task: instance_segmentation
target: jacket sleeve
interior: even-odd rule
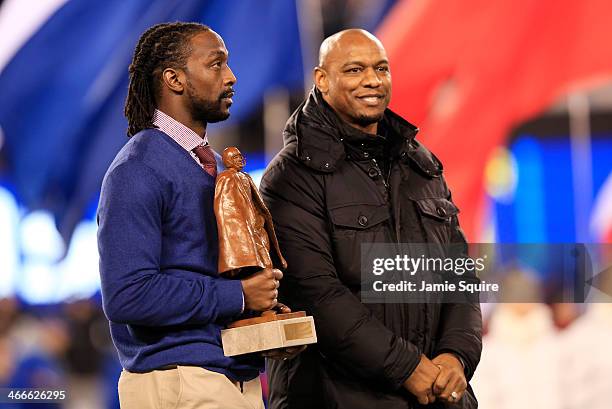
[[[126,324],[149,326],[160,326],[194,324],[203,324],[228,320],[239,315],[242,309],[242,287],[240,281],[208,276],[177,268],[160,271],[160,260],[162,248],[162,217],[164,210],[163,187],[155,174],[142,163],[126,162],[114,168],[107,175],[103,183],[98,213],[98,244],[100,259],[100,276],[104,311],[110,321]]]
[[[482,320],[480,304],[476,302],[472,303],[465,302],[463,303],[445,303],[442,307],[438,332],[439,338],[434,356],[446,352],[450,352],[460,357],[464,365],[464,370],[467,381],[471,379],[480,360],[482,348]],[[461,256],[467,256],[467,245],[465,237],[459,225],[457,216],[453,216],[451,223],[451,243],[465,244],[465,250]],[[480,282],[474,273],[470,276],[466,275],[463,279]]]
[[[280,299],[294,310],[304,310],[314,318],[318,340],[318,349],[329,361],[355,376],[363,379],[386,380],[391,387],[400,388],[419,363],[421,353],[415,345],[395,335],[379,321],[370,312],[339,279],[335,268],[321,180],[304,168],[294,168],[301,165],[286,166],[282,163],[268,169],[261,183],[262,195],[271,212],[281,249],[287,261],[288,266],[280,287]]]

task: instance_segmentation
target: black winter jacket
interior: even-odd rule
[[[324,101],[316,89],[290,117],[284,131],[284,148],[270,164],[261,181],[260,190],[271,212],[282,252],[288,264],[280,289],[280,300],[295,310],[304,310],[314,317],[319,342],[295,358],[285,361],[268,361],[271,409],[364,408],[416,408],[419,403],[401,386],[418,364],[421,352],[431,358],[443,352],[454,352],[465,364],[466,379],[470,379],[480,359],[482,322],[479,304],[362,304],[359,297],[361,244],[379,242],[427,243],[466,243],[457,220],[457,211],[442,175],[442,166],[438,159],[415,139],[416,128],[388,109],[380,125],[386,136],[369,136],[345,124]],[[456,407],[475,408],[477,404],[470,387]],[[437,403],[427,408],[443,407]]]

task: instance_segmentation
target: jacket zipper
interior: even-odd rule
[[[387,177],[385,178],[376,160],[377,159],[372,159],[372,161],[382,180],[386,190],[387,190],[387,193],[389,193],[389,185],[388,180],[390,176],[390,168]]]
[[[393,164],[394,163],[389,163],[389,169],[386,178],[384,176],[376,160],[372,159],[374,165],[380,175],[386,190],[387,196],[387,201],[389,204],[391,200],[390,181],[390,176]],[[396,231],[394,231],[397,243],[400,243],[400,238],[399,225],[400,227],[399,218],[399,214],[396,212],[392,215],[394,223],[393,222],[394,226],[390,226]],[[394,207],[392,204],[391,206],[393,209]],[[399,203],[396,205],[399,206]]]
[[[390,176],[392,169],[393,163],[390,163],[388,173],[385,178],[376,160],[372,159],[375,167],[381,176],[381,178],[386,189],[387,195],[387,200],[389,201],[391,200],[390,181]],[[394,226],[394,231],[397,243],[400,243],[400,229],[399,212],[394,212],[393,216]],[[391,205],[393,209],[395,206]],[[399,202],[398,204],[396,206],[399,206]]]

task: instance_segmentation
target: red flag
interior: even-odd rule
[[[461,221],[470,239],[477,242],[481,229],[484,196],[483,179],[484,167],[493,149],[503,143],[513,126],[539,113],[568,92],[595,86],[612,79],[612,0],[577,1],[573,0],[406,0],[395,5],[378,33],[389,55],[393,77],[393,95],[391,108],[422,128],[420,138],[443,161],[447,178],[455,201],[462,210]]]

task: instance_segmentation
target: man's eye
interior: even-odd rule
[[[220,61],[216,61],[218,62],[214,62],[211,66],[213,68],[221,68],[222,64]]]
[[[361,72],[361,68],[357,67],[352,67],[354,68],[350,68],[345,72],[352,73],[357,73]]]
[[[389,70],[390,69],[386,66],[381,66],[377,68],[378,71],[383,72],[388,72]]]

